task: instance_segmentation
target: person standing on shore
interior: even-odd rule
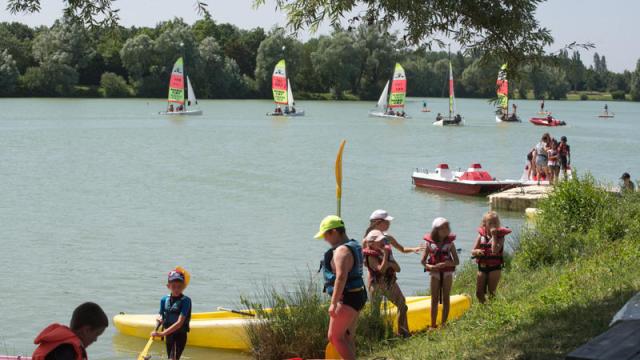
[[[32,360],[87,360],[86,348],[96,341],[102,334],[107,327],[109,322],[108,318],[100,306],[94,303],[88,302],[82,304],[75,309],[72,315],[69,327],[59,324],[52,324],[41,331],[34,341],[38,346],[32,356]]]
[[[443,303],[442,322],[443,327],[446,324],[450,307],[450,294],[453,278],[453,274],[457,265],[459,265],[459,259],[454,244],[456,236],[451,232],[449,220],[438,216],[432,223],[431,232],[425,235],[426,247],[423,254],[421,262],[430,276],[431,306],[431,328],[437,328],[438,303]]]
[[[407,315],[408,310],[405,297],[397,283],[396,273],[400,272],[400,267],[393,257],[392,250],[392,246],[404,253],[416,253],[420,251],[420,247],[406,248],[399,244],[395,238],[387,233],[393,218],[384,210],[375,210],[370,217],[370,224],[365,233],[365,237],[363,243],[364,263],[368,270],[369,276],[369,280],[368,284],[374,309],[379,309],[381,299],[384,295],[398,308],[398,332],[400,336],[406,337],[410,335],[408,326]]]
[[[621,189],[622,192],[634,192],[635,190],[635,186],[633,182],[629,173],[625,172],[626,173],[623,173],[620,179],[622,180]]]
[[[558,150],[560,169],[563,173],[564,179],[567,180],[567,173],[570,169],[571,161],[571,156],[570,147],[567,141],[567,137],[562,135],[560,144],[558,146]]]
[[[330,320],[328,334],[328,339],[336,350],[344,360],[355,360],[356,356],[355,336],[358,316],[367,301],[367,294],[363,278],[363,259],[362,248],[358,242],[348,238],[343,220],[337,216],[331,215],[323,219],[315,236],[316,239],[324,239],[331,247],[324,255],[322,266],[325,283],[325,291],[332,297],[329,309]]]
[[[549,184],[552,184],[558,181],[559,174],[560,170],[559,156],[557,151],[558,143],[556,139],[551,139],[550,143],[547,149],[548,163],[547,162]]]
[[[500,226],[500,220],[497,213],[493,211],[489,211],[483,216],[480,228],[478,230],[478,236],[475,241],[471,255],[475,258],[478,265],[476,295],[480,303],[485,303],[487,292],[490,297],[494,297],[499,282],[501,277],[501,271],[504,264],[503,253],[505,236],[512,232],[511,230]]]
[[[548,163],[548,156],[547,151],[551,138],[549,133],[544,133],[542,137],[540,142],[535,146],[536,164],[536,178],[539,184],[540,182],[545,176],[548,177],[547,167]]]

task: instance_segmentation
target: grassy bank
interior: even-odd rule
[[[640,195],[631,193],[622,197],[606,193],[596,187],[592,179],[586,178],[561,185],[549,199],[541,203],[542,214],[536,221],[536,230],[524,231],[520,244],[516,244],[516,254],[504,273],[497,298],[487,305],[475,304],[463,318],[440,331],[417,335],[408,340],[380,344],[372,356],[382,356],[394,359],[475,359],[489,358],[512,359],[563,359],[566,354],[606,329],[613,315],[640,287]],[[456,279],[454,292],[475,293],[475,268],[469,263]]]

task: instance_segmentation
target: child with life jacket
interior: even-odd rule
[[[363,241],[363,245],[364,263],[368,270],[369,276],[369,292],[371,295],[374,309],[379,309],[381,299],[383,296],[389,299],[398,309],[398,334],[405,337],[409,335],[406,300],[397,282],[396,273],[400,272],[400,267],[393,257],[392,250],[392,246],[404,253],[415,253],[420,251],[420,247],[411,248],[402,246],[395,238],[387,233],[389,229],[393,217],[389,215],[387,211],[380,209],[373,212],[370,217],[370,224],[366,232]]]
[[[86,348],[96,341],[108,326],[109,321],[106,315],[99,305],[89,302],[82,304],[75,309],[71,317],[70,326],[58,324],[52,324],[47,327],[38,335],[34,341],[38,346],[32,356],[32,360],[87,360]]]
[[[476,296],[481,303],[485,303],[487,291],[492,298],[494,296],[501,276],[501,272],[504,263],[503,254],[505,236],[511,233],[511,229],[500,227],[500,220],[497,213],[493,211],[489,211],[483,216],[481,225],[478,231],[478,235],[473,247],[472,254],[478,264]]]
[[[192,303],[190,298],[183,294],[183,293],[189,282],[190,278],[189,273],[183,269],[178,267],[168,273],[167,287],[170,291],[170,294],[164,296],[161,300],[160,305],[159,316],[157,320],[158,325],[162,325],[163,331],[155,331],[151,333],[151,337],[164,337],[166,341],[166,349],[168,358],[174,360],[179,360],[186,346],[192,310]]]
[[[445,325],[448,318],[450,306],[450,295],[455,267],[460,263],[454,243],[456,236],[451,232],[449,220],[438,216],[432,223],[431,232],[426,234],[424,238],[426,245],[421,262],[430,276],[431,306],[431,327],[436,329],[437,325],[438,304],[442,302],[443,308],[441,325]]]

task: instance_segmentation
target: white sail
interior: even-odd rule
[[[293,96],[293,92],[290,83],[289,79],[287,79],[288,97],[288,106],[293,107],[295,104]]]
[[[387,107],[388,96],[389,80],[385,85],[384,89],[377,103],[377,107],[383,111],[385,111]]]
[[[197,104],[197,100],[190,81],[189,77],[187,76],[188,97],[189,104],[192,106],[196,105]]]

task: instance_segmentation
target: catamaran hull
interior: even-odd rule
[[[463,195],[472,195],[489,194],[516,187],[521,185],[521,181],[505,181],[483,182],[459,181],[451,181],[435,179],[432,179],[415,173],[412,177],[413,183],[416,187],[428,188],[428,189]]]
[[[521,122],[521,119],[517,117],[516,118],[510,117],[505,120],[503,120],[500,116],[496,116],[495,118],[497,123],[510,122]]]
[[[299,110],[301,111],[296,111],[296,113],[287,113],[289,114],[281,113],[267,113],[267,116],[284,117],[300,117],[305,116],[305,111],[303,110]]]
[[[410,119],[411,117],[407,115],[403,116],[392,115],[386,114],[382,112],[378,112],[372,111],[373,112],[369,112],[369,117],[375,117],[393,119]]]
[[[180,116],[187,115],[191,116],[196,115],[202,115],[204,111],[197,109],[199,110],[173,111],[175,112],[159,112],[159,115]]]
[[[464,125],[464,121],[457,122],[453,120],[449,120],[443,119],[444,120],[440,120],[433,122],[434,127],[435,126],[462,126]]]

